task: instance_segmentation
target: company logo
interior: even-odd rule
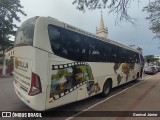
[[[11,112],[2,112],[2,117],[11,117]]]
[[[15,68],[18,69],[16,68],[20,67],[28,69],[28,63],[21,61],[18,60],[18,58],[15,58]]]
[[[16,118],[22,118],[26,117],[33,118],[42,117],[42,114],[39,112],[36,113],[32,112],[2,112],[2,116],[0,117],[14,117],[12,118],[16,117],[14,118],[18,117]]]

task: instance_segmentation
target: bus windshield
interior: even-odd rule
[[[22,24],[18,30],[16,34],[15,41],[15,46],[24,45],[29,45],[33,46],[33,42],[34,32],[35,26],[36,18],[31,18],[29,19]]]

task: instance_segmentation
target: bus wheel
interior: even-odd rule
[[[110,93],[112,85],[111,87],[111,80],[107,80],[104,84],[103,89],[101,95],[103,97],[109,96],[107,95]]]

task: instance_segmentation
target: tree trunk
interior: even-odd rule
[[[6,63],[5,54],[5,50],[3,50],[3,63],[2,72],[2,76],[5,77],[6,75]]]

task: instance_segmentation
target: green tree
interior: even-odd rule
[[[154,55],[148,55],[144,57],[146,61],[148,64],[149,66],[149,63],[153,63],[158,61],[159,59],[154,57]]]
[[[15,30],[13,29],[18,28],[16,24],[13,23],[14,20],[20,22],[20,19],[17,14],[19,14],[19,13],[26,16],[26,14],[22,10],[23,6],[21,6],[20,1],[21,0],[0,0],[0,48],[3,54],[3,71],[2,75],[5,76],[5,49],[9,46],[13,45],[13,42],[9,41],[9,37],[10,35],[14,35],[15,34]]]
[[[150,21],[150,25],[151,24],[149,29],[153,31],[152,32],[156,34],[155,37],[156,38],[160,39],[160,0],[154,0],[154,1],[149,3],[148,6],[144,7],[143,11],[146,11],[149,15],[146,19]]]

